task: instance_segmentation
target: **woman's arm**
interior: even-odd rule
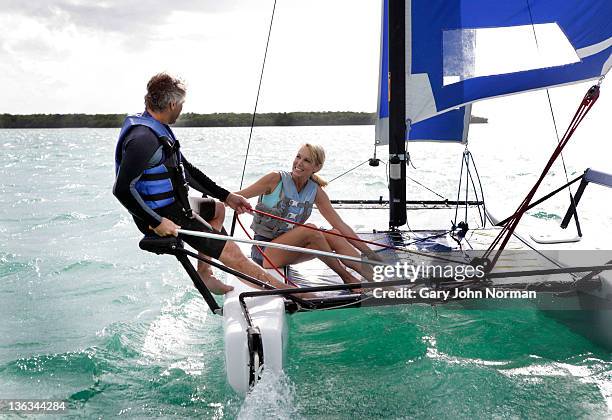
[[[258,196],[264,194],[268,194],[272,192],[280,180],[280,174],[277,172],[271,172],[261,178],[251,185],[235,193],[242,196],[246,198],[250,198]]]
[[[342,234],[348,237],[358,237],[351,227],[347,225],[333,207],[328,196],[322,188],[318,186],[318,191],[315,199],[315,203],[322,216],[336,229]],[[363,242],[349,239],[349,242],[360,251],[364,253],[370,253],[373,251]]]

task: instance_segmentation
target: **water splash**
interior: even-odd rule
[[[293,420],[303,418],[299,412],[299,408],[294,401],[296,393],[294,384],[291,381],[284,373],[266,372],[261,379],[251,392],[247,395],[238,414],[238,419],[245,420],[253,419],[272,418],[284,420]]]

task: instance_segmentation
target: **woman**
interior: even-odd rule
[[[348,237],[358,237],[355,233],[341,218],[332,206],[330,200],[323,189],[328,183],[316,174],[322,168],[326,154],[321,146],[306,143],[301,146],[293,162],[291,173],[283,171],[269,173],[248,187],[236,193],[247,198],[259,196],[259,201],[255,209],[303,224],[310,216],[313,204],[334,229],[330,232],[339,233]],[[304,227],[290,224],[255,212],[252,227],[255,234],[254,239],[359,257],[359,251],[369,256],[373,254],[372,250],[362,242],[324,233]],[[370,282],[372,278],[372,269],[366,264],[329,257],[318,257],[340,276],[345,283],[356,283],[361,282],[346,269],[346,266],[358,272]],[[277,267],[301,262],[314,258],[312,254],[300,253],[274,248],[262,247],[267,258]],[[262,256],[258,249],[254,245],[251,258],[265,268],[272,268],[271,264]],[[311,227],[316,227],[312,224],[307,225]]]

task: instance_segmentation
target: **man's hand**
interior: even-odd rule
[[[161,222],[156,228],[148,227],[151,229],[159,236],[163,237],[167,236],[172,235],[176,237],[178,234],[177,229],[180,229],[181,227],[177,225],[169,219],[163,217]]]
[[[252,210],[251,204],[249,203],[247,199],[240,195],[235,194],[231,192],[226,199],[225,204],[235,210],[237,214],[241,214],[245,212],[251,212]]]

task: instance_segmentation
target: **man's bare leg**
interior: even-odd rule
[[[225,284],[215,277],[212,269],[208,263],[198,260],[197,271],[205,286],[214,294],[221,295],[233,290],[233,287]],[[212,226],[217,231],[221,231],[225,215],[225,208],[222,203],[215,201],[215,212],[213,218],[206,222]],[[199,203],[196,199],[191,206],[195,207],[199,209]],[[199,252],[200,257],[211,258],[203,253]],[[200,218],[199,214],[195,214],[195,218]]]
[[[228,242],[224,248],[219,260],[224,264],[229,267],[246,274],[279,289],[289,289],[293,287],[277,279],[245,256],[237,245],[233,242]],[[309,293],[296,293],[299,297],[306,298],[314,297],[314,295]]]

